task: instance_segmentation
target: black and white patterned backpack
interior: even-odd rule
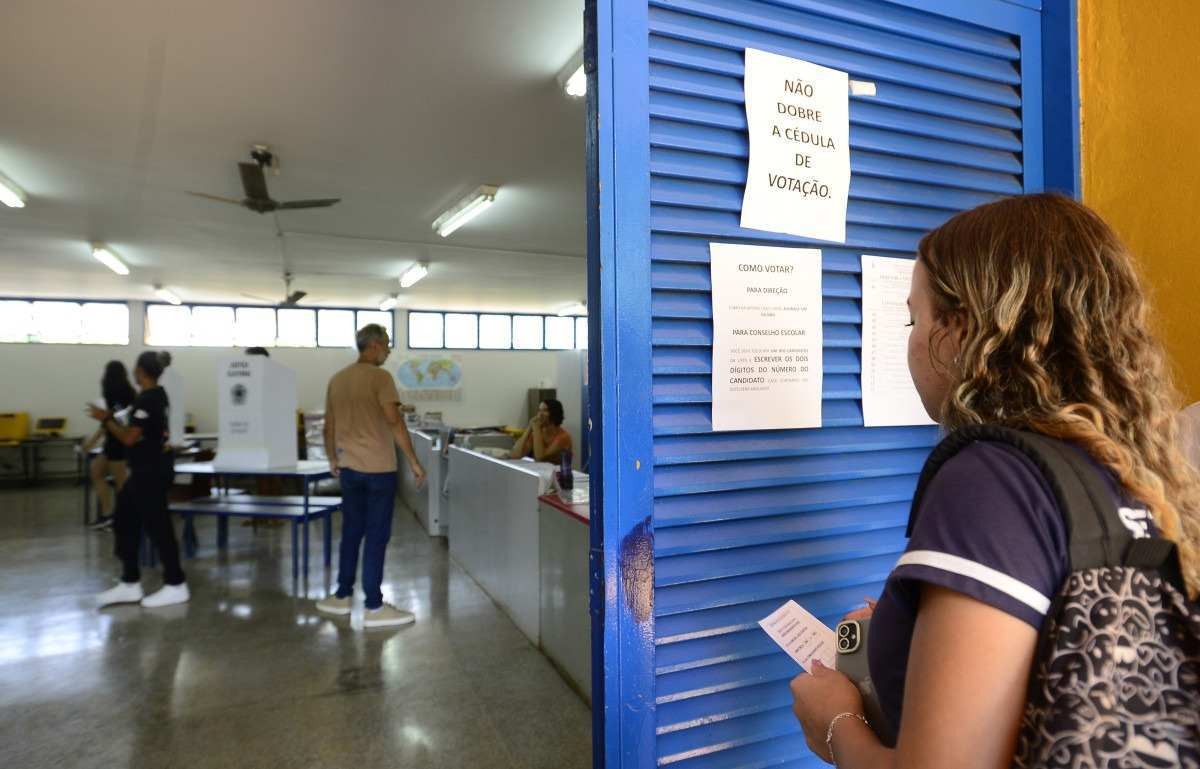
[[[1123,523],[1108,486],[1093,466],[1063,442],[1036,434],[994,426],[973,426],[953,432],[932,452],[922,473],[914,501],[910,532],[924,490],[941,465],[974,440],[1000,442],[1020,450],[1042,472],[1063,515],[1068,533],[1069,575],[1047,613],[1040,635],[1013,767],[1025,769],[1127,769],[1181,767],[1200,769],[1200,606],[1187,600],[1175,544],[1159,537],[1137,536]]]

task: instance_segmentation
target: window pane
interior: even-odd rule
[[[87,344],[129,345],[129,308],[127,304],[104,303],[85,303],[82,307],[82,323],[81,342]]]
[[[30,340],[45,343],[79,343],[82,329],[82,312],[79,304],[72,302],[37,301],[33,303],[33,333]]]
[[[18,342],[23,343],[31,341],[33,327],[32,308],[31,303],[23,301],[0,301],[0,342]]]
[[[157,305],[148,305],[146,311],[146,344],[156,347],[187,346],[191,345],[191,308],[187,306]]]
[[[323,309],[318,311],[318,345],[325,347],[353,348],[355,344],[355,314],[353,310],[327,310]]]
[[[440,348],[444,347],[443,322],[443,315],[439,313],[432,313],[410,312],[408,316],[408,335],[410,348]]]
[[[479,316],[479,349],[501,349],[506,350],[512,348],[512,316],[506,315],[483,314]]]
[[[295,309],[281,309],[277,311],[278,332],[277,345],[285,347],[316,347],[316,314],[313,310]]]
[[[544,329],[542,316],[513,316],[513,349],[536,350],[543,350]]]
[[[575,318],[570,317],[546,316],[545,321],[545,330],[546,348],[554,350],[568,350],[574,347]]]
[[[235,324],[235,342],[237,346],[246,347],[274,347],[276,342],[276,311],[272,308],[241,307],[236,309]]]
[[[466,349],[476,349],[478,345],[478,315],[471,313],[446,313],[445,318],[445,339],[447,348]]]
[[[575,345],[575,349],[588,349],[588,325],[586,315],[575,319],[576,326]]]
[[[394,329],[394,314],[390,311],[368,310],[362,310],[357,312],[357,321],[355,327],[356,332],[367,325],[374,323],[382,326],[387,332],[392,345],[395,346]]]
[[[192,308],[191,337],[193,346],[224,347],[232,347],[234,343],[234,311],[232,307],[213,307],[199,306]]]

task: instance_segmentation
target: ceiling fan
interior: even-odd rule
[[[295,307],[307,296],[307,292],[303,290],[291,290],[293,276],[291,272],[285,272],[283,276],[285,287],[284,298],[275,306],[284,308],[291,307]],[[271,300],[258,296],[246,293],[240,294],[245,297],[270,304]]]
[[[260,214],[271,213],[277,211],[329,207],[339,202],[340,198],[311,199],[290,201],[276,201],[270,197],[267,187],[264,170],[269,167],[273,169],[278,169],[278,157],[272,153],[266,145],[254,145],[250,153],[252,162],[239,162],[238,167],[245,197],[238,199],[198,192],[188,191],[189,195],[241,206]]]

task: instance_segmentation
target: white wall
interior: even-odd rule
[[[83,414],[85,404],[99,397],[99,381],[108,360],[119,359],[131,370],[136,357],[145,350],[141,304],[131,303],[131,342],[128,346],[0,344],[0,411],[28,411],[33,419],[42,416],[66,416],[69,434],[83,434],[95,424]],[[424,401],[416,404],[419,411],[442,411],[447,424],[466,427],[490,424],[522,424],[529,419],[525,406],[527,389],[545,382],[554,387],[558,375],[557,352],[465,351],[450,353],[462,359],[463,383],[460,401]],[[216,403],[216,376],[218,361],[241,352],[231,348],[168,348],[187,387],[186,411],[192,415],[199,432],[215,432],[217,424]],[[330,376],[356,358],[352,349],[271,349],[271,358],[297,371],[299,409],[310,410],[323,409],[325,388]],[[391,371],[408,353],[406,346],[405,311],[396,312],[396,334],[399,344],[386,366]]]

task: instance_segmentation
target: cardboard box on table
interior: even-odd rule
[[[167,367],[160,378],[159,383],[166,392],[168,400],[168,443],[172,446],[183,446],[186,438],[185,431],[187,400],[186,386],[182,376],[173,365]]]
[[[224,360],[218,365],[219,436],[218,449],[214,464],[217,469],[262,470],[296,465],[298,460],[296,375],[294,371],[265,357],[249,356]]]

